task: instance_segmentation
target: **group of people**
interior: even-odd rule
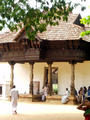
[[[81,87],[79,91],[78,90],[78,94],[76,91],[76,94],[75,94],[77,98],[78,103],[80,103],[80,104],[77,108],[77,109],[85,111],[84,114],[85,120],[90,120],[90,87],[89,85],[87,89],[84,85],[84,87]]]
[[[75,95],[77,99],[78,103],[80,103],[84,102],[86,97],[90,97],[90,87],[89,85],[87,89],[84,85],[84,87],[80,87],[80,89]]]
[[[81,87],[79,91],[77,92],[75,88],[75,93],[74,93],[77,99],[78,103],[80,103],[80,104],[77,108],[77,109],[85,111],[84,114],[85,120],[90,120],[90,86],[88,86],[88,90],[86,87]],[[67,103],[69,101],[70,91],[69,92],[68,88],[66,88],[66,94],[62,97],[61,102],[63,103]]]
[[[84,87],[80,87],[80,89],[77,93],[77,90],[75,88],[74,94],[76,98],[77,103],[81,103],[84,102],[86,97],[90,97],[90,87],[89,85],[87,89],[84,85]],[[69,100],[70,92],[68,88],[66,88],[66,92],[62,97],[61,102],[63,103],[67,103]]]
[[[12,106],[12,114],[17,114],[17,101],[19,97],[19,93],[18,90],[17,90],[15,85],[14,85],[11,90],[10,93],[10,98]],[[47,86],[44,86],[42,89],[42,101],[46,101],[46,99],[48,91]]]
[[[75,94],[77,98],[77,99],[80,104],[77,108],[78,109],[83,110],[86,112],[84,114],[85,120],[90,120],[90,87],[89,85],[88,89],[85,87],[81,87],[79,91],[77,92],[75,89]],[[10,94],[11,98],[10,96],[11,100],[12,108],[12,114],[17,114],[17,101],[19,97],[19,95],[18,91],[15,86],[16,85],[14,85],[11,90]],[[68,88],[66,88],[66,92],[64,96],[62,98],[61,102],[63,103],[67,103],[69,100],[70,92]],[[47,93],[48,95],[48,90],[47,86],[44,86],[42,89],[42,101],[46,101]]]

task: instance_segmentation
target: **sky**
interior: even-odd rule
[[[80,2],[82,0],[71,0],[72,2],[76,1],[74,2],[79,2],[87,8],[85,9],[87,10],[81,11],[80,7],[78,7],[72,12],[75,13],[80,13],[82,17],[86,17],[86,16],[90,15],[90,0],[86,0],[85,2]]]
[[[90,15],[90,7],[89,9],[90,5],[90,0],[86,0],[85,2],[81,2],[81,0],[65,0],[68,1],[72,1],[72,3],[81,3],[81,4],[86,6],[86,10],[85,11],[81,11],[80,7],[78,7],[75,9],[74,9],[73,13],[77,14],[80,13],[82,17],[86,17],[86,16]],[[35,8],[36,4],[35,0],[27,0],[30,2],[31,6],[34,6]],[[85,0],[83,0],[83,1],[84,1]]]

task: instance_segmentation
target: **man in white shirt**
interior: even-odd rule
[[[10,93],[12,106],[12,114],[17,114],[17,101],[19,97],[18,89],[17,91],[15,86],[15,84],[12,88]]]

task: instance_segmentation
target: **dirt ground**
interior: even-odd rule
[[[83,111],[77,110],[76,105],[64,105],[58,102],[52,102],[54,101],[48,102],[36,102],[20,101],[18,103],[18,108],[17,110],[18,114],[16,115],[12,115],[11,112],[11,105],[10,101],[6,101],[0,100],[0,120],[84,120],[83,113]]]

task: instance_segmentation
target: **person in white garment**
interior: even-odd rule
[[[15,85],[14,85],[11,90],[10,94],[11,100],[12,110],[12,114],[17,114],[17,103],[19,96],[18,90],[17,90]]]
[[[66,92],[64,96],[62,97],[61,102],[64,104],[68,102],[69,101],[70,91],[69,92],[68,88],[66,88]]]

